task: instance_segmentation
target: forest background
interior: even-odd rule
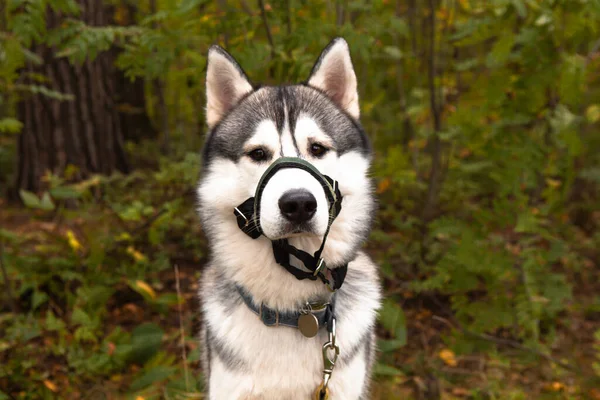
[[[254,81],[268,84],[304,81],[321,49],[336,35],[349,42],[359,84],[362,122],[374,144],[373,174],[380,206],[367,250],[380,264],[386,298],[379,319],[379,356],[375,371],[373,399],[600,399],[600,0],[238,0],[3,0],[0,4],[0,362],[0,399],[182,399],[203,398],[197,339],[197,281],[208,252],[195,211],[194,187],[200,172],[200,151],[206,132],[203,109],[207,47],[216,42],[231,51]]]

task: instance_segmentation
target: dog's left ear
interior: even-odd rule
[[[329,97],[352,117],[358,119],[360,114],[359,105],[359,99],[357,89],[357,80],[353,67],[347,42],[342,38],[336,38],[324,49],[312,70],[307,83],[311,86],[319,89],[326,93]]]

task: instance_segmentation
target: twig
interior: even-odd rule
[[[567,370],[574,372],[578,371],[574,366],[558,360],[550,355],[536,349],[525,346],[515,341],[507,339],[499,338],[493,335],[483,334],[471,331],[463,327],[458,321],[450,322],[448,319],[434,315],[432,318],[445,324],[451,328],[456,329],[466,335],[474,337],[483,340],[492,342],[501,345],[507,346],[526,352],[534,354],[543,358],[550,362],[555,364]]]
[[[3,277],[5,285],[8,298],[12,312],[16,314],[18,311],[17,305],[15,301],[7,271],[5,267],[4,260],[4,244],[0,239],[0,267],[2,270]]]
[[[336,26],[339,27],[343,26],[345,21],[345,11],[342,2],[338,0],[336,2]]]
[[[263,23],[271,50],[271,62],[274,60],[275,56],[275,47],[273,39],[270,28],[268,22],[265,9],[264,2],[263,0],[258,0],[258,4],[261,11],[261,15]],[[274,70],[272,66],[271,69],[271,77],[273,77]]]
[[[177,264],[174,265],[176,284],[176,288],[178,303],[179,323],[181,343],[182,352],[182,356],[184,367],[186,390],[190,391],[189,390],[188,372],[187,359],[185,343],[185,334],[182,315],[182,298],[181,294],[180,285],[179,272]]]
[[[430,16],[429,14],[430,42],[430,50],[428,66],[428,74],[430,98],[430,107],[433,118],[434,132],[431,153],[432,163],[427,194],[422,213],[422,218],[426,223],[431,217],[432,212],[436,205],[439,191],[441,168],[441,156],[442,144],[439,135],[441,128],[441,115],[437,95],[437,91],[435,83],[436,72],[435,47],[436,29],[435,6],[435,0],[429,0]]]
[[[406,94],[404,84],[403,72],[404,68],[404,58],[402,57],[396,61],[396,79],[398,94],[399,109],[403,123],[403,136],[402,141],[405,152],[408,150],[408,145],[414,138],[414,130],[411,119],[407,112],[407,105]],[[397,0],[396,7],[396,15],[398,18],[402,18],[401,7],[401,1]],[[400,49],[400,43],[399,34],[394,34],[394,44]],[[418,165],[414,162],[416,157],[413,157],[413,167],[418,177]],[[414,156],[416,152],[412,151],[413,155]]]
[[[290,35],[292,34],[292,22],[291,18],[292,12],[292,1],[290,0],[288,0],[287,3],[286,23],[287,29],[287,34]],[[290,49],[290,53],[291,55],[291,51]]]
[[[217,6],[218,10],[223,12],[224,14],[224,20],[227,20],[228,8],[227,0],[218,0],[217,2]],[[226,49],[229,47],[229,34],[227,29],[223,29],[223,43]]]
[[[253,17],[254,15],[254,13],[251,8],[245,0],[240,0],[240,4],[243,11],[249,16]]]
[[[162,153],[168,156],[170,144],[170,139],[168,115],[168,111],[164,96],[164,83],[159,78],[155,78],[152,83],[157,96],[158,108],[157,114],[159,119],[161,119],[162,125],[163,140],[161,144]],[[150,0],[150,12],[155,17],[158,11],[156,0]],[[151,25],[153,30],[157,30],[160,28],[154,19]]]
[[[161,216],[168,211],[164,208],[158,212],[153,215],[145,221],[136,227],[135,227],[129,231],[130,236],[134,236],[143,231],[147,228]]]

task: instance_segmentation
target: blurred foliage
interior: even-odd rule
[[[199,171],[199,148],[204,132],[204,76],[207,48],[216,41],[233,53],[252,80],[269,84],[304,81],[321,49],[335,36],[343,36],[350,45],[361,94],[361,120],[375,146],[374,176],[381,206],[368,249],[382,266],[387,298],[382,308],[375,398],[434,398],[435,387],[444,383],[443,398],[498,399],[600,399],[600,273],[598,269],[600,241],[600,0],[276,1],[270,2],[175,0],[128,2],[112,0],[104,5],[114,9],[113,26],[88,26],[78,19],[79,7],[76,1],[10,0],[0,18],[0,184],[9,183],[17,155],[15,141],[21,127],[15,107],[31,91],[67,102],[73,98],[46,86],[47,77],[36,76],[39,86],[21,87],[19,81],[25,63],[43,63],[29,48],[35,43],[54,47],[55,55],[79,64],[112,47],[121,49],[116,64],[131,78],[145,79],[148,115],[158,121],[153,79],[163,82],[168,113],[166,122],[176,146],[169,156],[160,155],[158,141],[129,144],[136,172],[126,176],[96,176],[82,183],[48,172],[45,193],[19,193],[29,212],[13,207],[3,218],[1,260],[7,274],[2,277],[7,300],[0,316],[0,397],[38,398],[77,397],[85,391],[147,397],[192,398],[199,396],[198,356],[190,316],[196,311],[194,284],[206,251],[194,212],[194,187]],[[60,27],[47,29],[44,17],[48,6],[65,17]],[[180,264],[185,294],[177,295],[172,265]],[[184,318],[185,334],[181,337],[178,318]],[[189,353],[181,360],[181,339]]]

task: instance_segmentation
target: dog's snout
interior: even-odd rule
[[[310,220],[315,214],[317,207],[317,202],[314,196],[309,191],[305,190],[296,189],[285,192],[281,197],[278,202],[282,215],[291,222],[300,223]]]

